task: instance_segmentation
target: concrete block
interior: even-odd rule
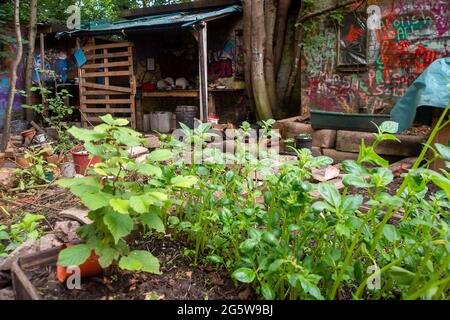
[[[298,135],[301,134],[312,134],[313,130],[310,124],[308,124],[297,122],[285,122],[283,128],[284,138],[293,138]]]
[[[315,157],[321,156],[322,154],[322,149],[320,147],[316,147],[314,146],[311,148],[312,154]]]
[[[401,142],[389,140],[390,141],[384,141],[377,147],[376,152],[381,155],[387,155],[407,157],[419,155],[422,148],[422,145],[425,141],[425,137],[404,135],[395,135]],[[365,145],[370,145],[374,142],[375,138],[373,133],[340,130],[337,132],[336,143],[336,150],[346,152],[358,152],[363,138]]]
[[[356,160],[358,157],[358,153],[346,152],[338,151],[334,149],[330,149],[324,148],[322,151],[323,155],[326,156],[330,157],[335,160],[335,164],[337,161],[337,163],[341,162],[345,160]]]
[[[336,130],[323,129],[321,130],[313,130],[312,137],[313,138],[312,142],[313,146],[317,147],[326,148],[335,148],[335,147],[337,132]]]

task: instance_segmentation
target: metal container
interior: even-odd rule
[[[39,144],[44,143],[45,143],[47,138],[46,139],[46,134],[44,133],[39,133],[41,134],[37,134],[34,138],[34,141]]]
[[[196,106],[177,106],[176,111],[176,116],[177,128],[180,128],[180,123],[182,123],[192,129],[194,128],[194,118],[197,117],[198,111],[198,107]]]

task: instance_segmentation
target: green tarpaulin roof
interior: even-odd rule
[[[225,7],[200,10],[195,12],[183,11],[167,14],[155,15],[129,20],[125,20],[112,23],[105,23],[91,24],[72,31],[66,31],[56,34],[57,38],[84,36],[119,34],[123,32],[151,30],[152,29],[175,28],[173,27],[183,28],[190,27],[201,21],[234,13],[242,12],[242,5],[232,5]]]

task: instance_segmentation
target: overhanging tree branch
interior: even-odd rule
[[[337,4],[337,5],[313,12],[310,13],[302,16],[297,20],[297,23],[301,23],[309,19],[340,9],[351,5],[357,3],[361,4],[365,2],[367,0],[352,0],[341,4]]]

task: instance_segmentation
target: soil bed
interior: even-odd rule
[[[28,272],[28,276],[43,300],[142,300],[150,297],[167,300],[189,299],[194,300],[213,299],[217,300],[234,299],[251,299],[256,297],[253,291],[249,286],[235,286],[226,271],[204,266],[190,266],[190,259],[184,256],[182,252],[183,248],[182,244],[167,237],[162,238],[154,238],[139,246],[141,249],[148,250],[160,259],[162,275],[157,275],[146,273],[132,273],[116,269],[108,274],[96,277],[82,279],[80,290],[69,290],[56,279],[55,265],[41,268]]]

